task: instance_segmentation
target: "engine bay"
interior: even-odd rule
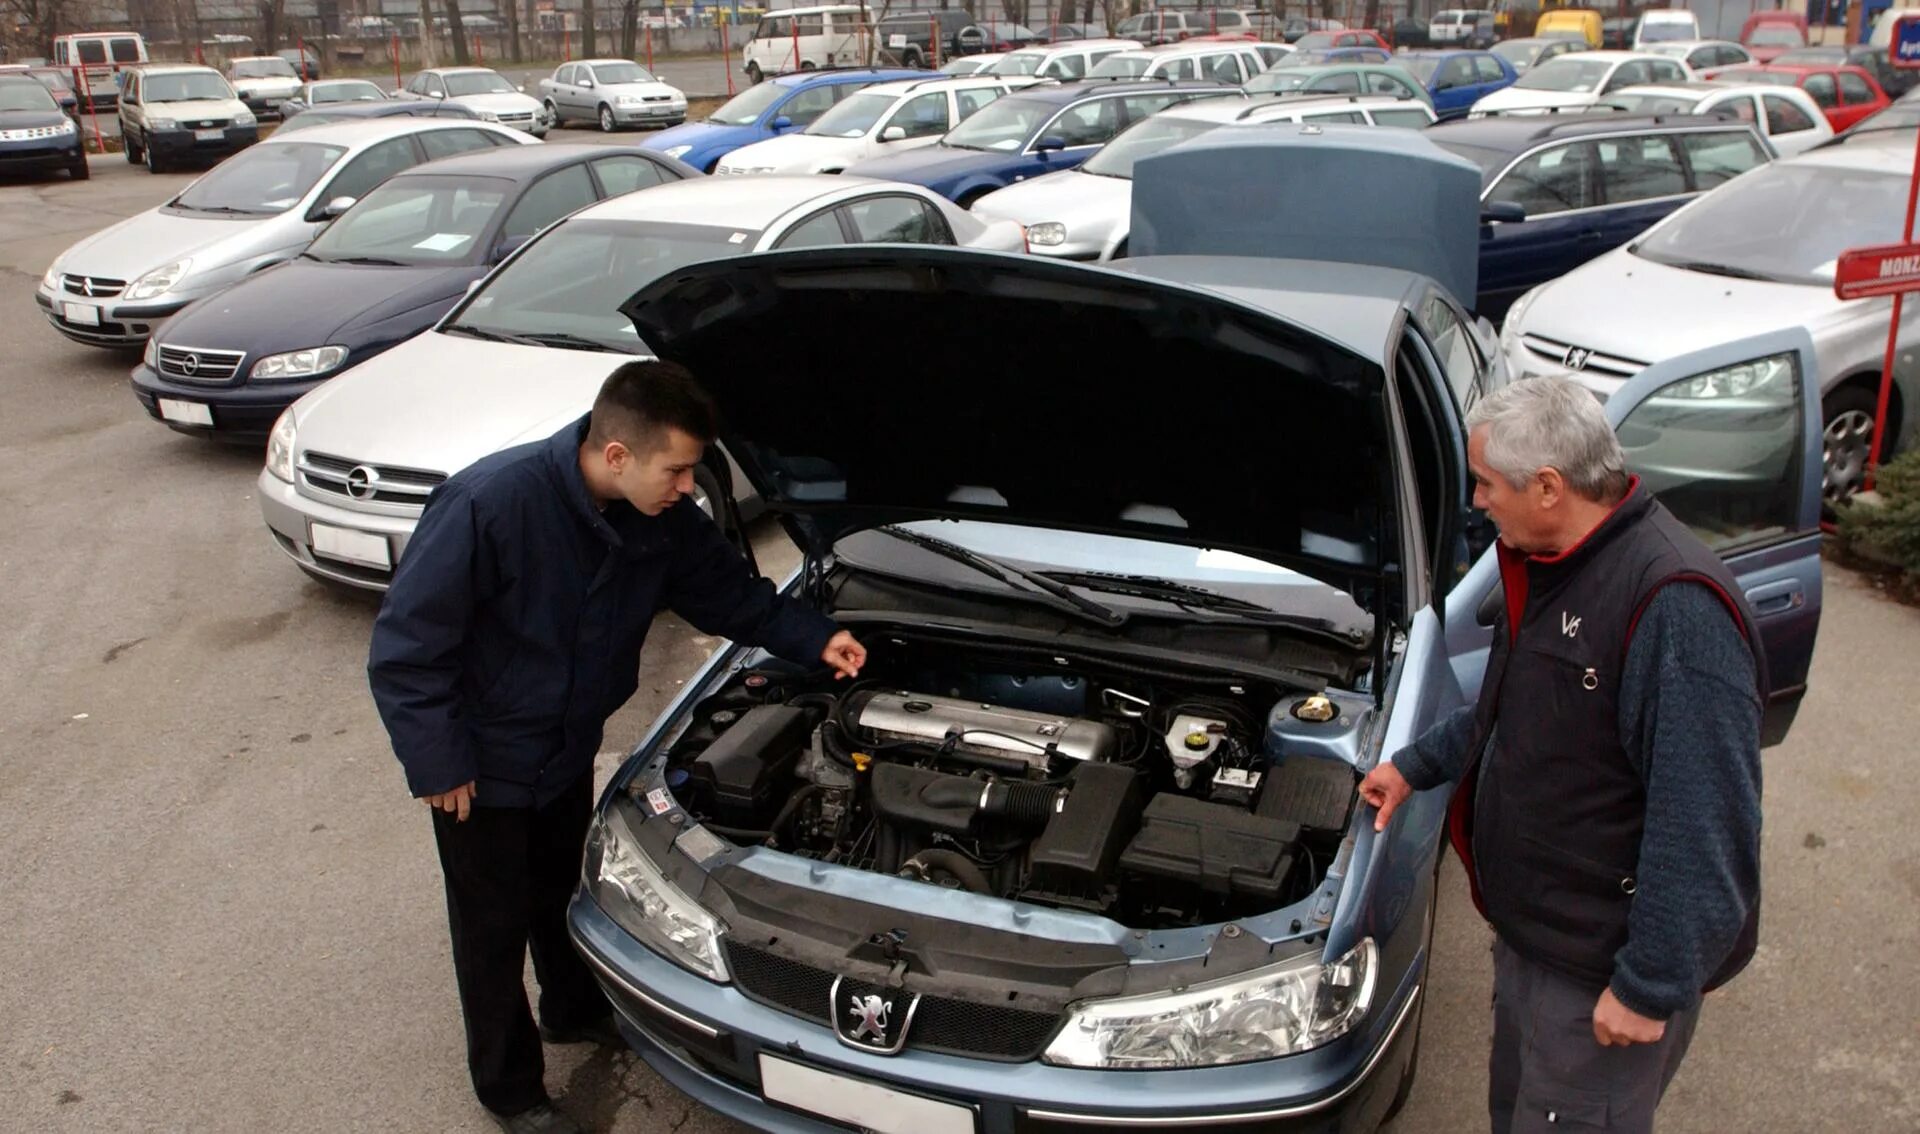
[[[863,678],[849,686],[776,661],[738,672],[693,708],[692,719],[668,749],[667,784],[683,808],[712,831],[736,843],[1014,900],[1096,913],[1142,929],[1201,925],[1269,912],[1312,894],[1339,851],[1359,781],[1351,761],[1371,706],[1274,684],[1153,670],[1130,662],[1071,661],[1023,649],[967,648],[891,635],[872,645]]]

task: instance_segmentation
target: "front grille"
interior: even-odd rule
[[[1575,345],[1531,334],[1522,334],[1521,344],[1538,359],[1554,367],[1580,371],[1618,378],[1629,378],[1645,367],[1646,363],[1590,351],[1583,363],[1575,367],[1568,359],[1575,350],[1584,350]]]
[[[0,141],[25,141],[67,136],[73,132],[70,125],[0,130]]]
[[[1057,1014],[928,995],[921,998],[905,1043],[908,1048],[997,1061],[1022,1062],[1036,1058],[1061,1024]],[[726,942],[728,964],[741,991],[753,1000],[828,1027],[832,1026],[830,997],[834,973],[731,940]]]
[[[90,297],[117,297],[127,286],[127,280],[101,277],[62,275],[62,288],[68,293]]]
[[[652,95],[648,96],[642,96],[642,101],[650,103],[665,102],[670,101],[672,96],[666,95]]]
[[[444,473],[393,466],[371,465],[332,455],[308,451],[302,455],[299,468],[304,483],[309,487],[326,494],[360,502],[399,504],[423,507],[432,490],[448,478]]]
[[[162,344],[157,349],[159,371],[164,375],[184,381],[206,384],[218,384],[230,382],[236,378],[245,356],[243,352],[207,350],[202,348],[173,346]]]
[[[229,125],[229,120],[225,119],[201,120],[184,122],[183,126],[187,128],[198,129],[224,128]]]

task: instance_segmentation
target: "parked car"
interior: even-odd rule
[[[1715,81],[1788,86],[1797,86],[1806,92],[1821,109],[1836,132],[1843,131],[1853,124],[1887,106],[1891,100],[1870,73],[1860,67],[1776,64],[1731,68],[1715,73]]]
[[[1193,36],[1207,34],[1212,30],[1207,21],[1207,13],[1198,9],[1183,11],[1172,9],[1154,9],[1126,17],[1115,27],[1114,35],[1151,46],[1178,43]]]
[[[698,1101],[756,1129],[827,1130],[911,1114],[895,1131],[1259,1128],[1376,1129],[1411,1093],[1424,997],[1448,792],[1417,793],[1380,833],[1351,790],[1365,770],[1476,694],[1492,632],[1476,612],[1498,586],[1491,552],[1461,579],[1448,569],[1468,518],[1462,411],[1490,379],[1477,329],[1428,275],[1364,264],[1199,255],[1106,268],[905,249],[831,250],[697,266],[644,287],[625,305],[655,351],[702,374],[727,420],[735,459],[830,575],[793,592],[872,642],[863,685],[852,687],[726,643],[643,735],[600,799],[569,924],[640,1056]],[[1754,504],[1742,474],[1768,473],[1767,546],[1715,539],[1742,588],[1789,598],[1757,621],[1783,715],[1797,702],[1818,625],[1821,568],[1812,476],[1796,458],[1818,448],[1791,378],[1769,393],[1765,437],[1697,461],[1675,397],[1755,357],[1789,369],[1805,356],[1805,333],[1788,330],[1732,342],[1655,369],[1607,406],[1635,473],[1686,521],[1719,527],[1721,509]],[[1319,202],[1267,203],[1275,183],[1190,167],[1227,142],[1224,131],[1148,161],[1197,205],[1237,201],[1263,208],[1209,232],[1225,240]],[[1210,441],[1211,467],[1195,479],[1140,462],[1165,435],[1165,416],[1115,405],[1116,374],[1181,375],[1183,418]],[[853,309],[916,342],[965,342],[989,327],[1036,367],[983,367],[964,350],[915,353],[909,390],[891,337],[825,355],[815,329],[824,312]],[[1390,213],[1429,188],[1420,175],[1386,178],[1358,215]],[[769,372],[760,342],[804,343],[821,364]],[[970,733],[1073,733],[1114,756],[1064,743],[1027,746]],[[1422,454],[1396,482],[1369,459],[1380,450]],[[1167,647],[1192,635],[1231,639],[1238,625],[1260,646]],[[1435,363],[1422,343],[1461,343],[1458,374]],[[1007,819],[1000,792],[1043,803],[1033,819]],[[1268,667],[1277,641],[1308,671],[1282,677]],[[1258,167],[1286,181],[1305,162],[1289,151]],[[1185,748],[1188,730],[1221,738],[1203,760]],[[1344,169],[1311,168],[1316,184],[1344,183]],[[1274,136],[1336,154],[1326,137]],[[1250,767],[1267,793],[1235,790]],[[1396,378],[1410,408],[1386,409]],[[1377,538],[1329,534],[1343,520]],[[1036,398],[1032,373],[1061,376]],[[1229,499],[1197,504],[1200,482]]]
[[[1567,37],[1583,43],[1590,50],[1611,46],[1605,43],[1605,25],[1602,17],[1596,10],[1577,8],[1560,8],[1542,12],[1535,23],[1535,35],[1542,37]]]
[[[586,412],[608,371],[648,349],[618,307],[635,286],[689,264],[766,249],[874,242],[936,243],[1013,252],[1024,246],[1017,226],[982,222],[925,189],[848,177],[713,178],[665,185],[591,206],[546,229],[426,332],[333,379],[295,403],[275,424],[258,489],[263,515],[281,549],[310,575],[358,588],[384,589],[432,487],[468,464],[501,448],[549,433]],[[370,484],[390,486],[356,494],[349,473],[367,468]],[[440,411],[453,403],[462,410],[456,419]],[[705,481],[700,496],[718,495]]]
[[[671,126],[685,122],[687,114],[687,98],[684,92],[661,80],[638,64],[624,59],[600,59],[561,64],[550,77],[540,80],[539,91],[549,122],[563,126],[569,119],[595,122],[603,132],[610,133],[626,125]]]
[[[942,68],[964,58],[995,50],[989,46],[986,26],[961,7],[923,12],[892,12],[873,25],[878,59],[883,62],[915,69]]]
[[[1335,64],[1320,66],[1278,68],[1250,80],[1242,89],[1250,96],[1281,95],[1350,95],[1359,94],[1382,95],[1417,101],[1429,107],[1433,107],[1433,100],[1425,85],[1410,72],[1394,64]]]
[[[1672,40],[1648,44],[1640,50],[1678,59],[1697,75],[1705,79],[1719,68],[1749,64],[1755,62],[1747,49],[1737,43],[1717,40]]]
[[[236,94],[256,116],[279,116],[282,104],[301,90],[302,80],[292,64],[277,56],[251,56],[229,59],[224,73]]]
[[[995,65],[1009,53],[1005,52],[988,52],[954,58],[937,68],[938,73],[954,76],[963,76],[980,74]]]
[[[1920,72],[1893,66],[1888,47],[1856,44],[1811,46],[1787,51],[1771,61],[1778,65],[1855,66],[1868,71],[1891,98],[1899,98],[1914,89],[1920,80]]]
[[[95,232],[56,257],[39,286],[35,299],[52,327],[76,342],[111,348],[143,348],[153,329],[194,301],[219,292],[256,271],[296,257],[329,221],[390,175],[460,146],[452,138],[428,151],[423,135],[452,130],[463,143],[478,134],[501,144],[517,144],[525,137],[485,123],[400,118],[324,125],[286,135],[279,132],[215,167],[167,202]]]
[[[147,62],[149,58],[144,37],[134,32],[83,32],[55,36],[52,42],[51,65],[72,74],[78,71],[83,77],[85,90],[79,92],[81,104],[95,110],[111,110],[116,106],[120,91],[117,76],[122,69]]]
[[[1338,30],[1343,29],[1346,25],[1339,20],[1294,16],[1281,17],[1280,37],[1284,42],[1297,45],[1299,40],[1311,32]]]
[[[1638,46],[1635,42],[1635,34],[1638,24],[1637,19],[1625,17],[1610,17],[1602,20],[1601,47],[1607,50],[1637,50]],[[1693,38],[1696,32],[1686,38]]]
[[[322,75],[320,53],[312,46],[282,49],[274,54],[291,64],[299,77],[305,82],[321,79]]]
[[[73,119],[64,112],[49,90],[32,76],[0,73],[0,172],[11,174],[22,172],[49,173],[64,171],[74,180],[85,180],[90,176],[84,140]]]
[[[866,11],[859,5],[829,5],[813,7],[796,7],[761,14],[752,37],[741,47],[743,68],[750,81],[757,85],[770,75],[854,65],[863,62],[872,34],[889,35],[881,29],[868,30]]]
[[[1627,88],[1607,97],[1607,105],[1634,114],[1692,114],[1731,117],[1754,126],[1779,156],[1790,156],[1820,145],[1835,135],[1821,110],[1804,91],[1793,87],[1701,81],[1683,84],[1659,84]]]
[[[804,129],[849,95],[875,83],[923,78],[923,72],[893,68],[861,68],[777,76],[739,93],[704,120],[686,123],[639,139],[639,146],[669,155],[706,172],[712,172],[723,156],[742,146]]]
[[[1649,8],[1640,13],[1633,25],[1631,47],[1641,50],[1654,43],[1679,41],[1697,41],[1701,39],[1701,30],[1697,15],[1688,9],[1659,9]]]
[[[1024,48],[1005,54],[983,70],[990,75],[1071,81],[1085,77],[1091,69],[1104,59],[1123,50],[1137,50],[1141,45],[1135,41],[1119,39],[1094,39],[1088,38],[1061,44],[1049,44]]]
[[[496,265],[548,225],[593,202],[701,174],[666,156],[595,144],[546,147],[494,144],[495,135],[475,127],[421,135],[432,153],[452,152],[383,181],[329,226],[295,259],[253,275],[173,316],[149,342],[144,358],[131,374],[134,393],[149,415],[178,432],[259,445],[281,412],[310,389],[428,329]]]
[[[1421,129],[1435,122],[1432,110],[1423,102],[1389,96],[1302,96],[1275,100],[1203,99],[1176,105],[1126,129],[1077,168],[1036,177],[986,195],[971,206],[975,217],[1015,222],[1025,226],[1031,254],[1065,260],[1104,261],[1127,257],[1132,208],[1132,180],[1135,162],[1217,129],[1298,123],[1315,125],[1362,124]]]
[[[397,117],[434,118],[480,121],[480,113],[460,103],[446,100],[405,101],[389,99],[384,101],[356,101],[348,103],[330,103],[304,110],[284,120],[275,131],[275,137],[333,122],[344,122]]]
[[[1312,51],[1338,48],[1371,47],[1390,51],[1391,47],[1378,32],[1371,29],[1341,29],[1309,32],[1293,43],[1298,51]]]
[[[129,164],[145,163],[150,173],[162,173],[177,163],[225,158],[258,142],[258,119],[237,96],[225,79],[211,68],[192,65],[150,65],[129,73],[117,108],[124,155]]]
[[[483,120],[524,131],[538,138],[544,137],[550,125],[540,102],[491,69],[480,67],[455,67],[423,70],[414,75],[407,85],[394,94],[395,99],[441,101],[464,104]]]
[[[359,79],[336,79],[332,80],[305,82],[298,87],[293,95],[280,104],[280,112],[284,120],[318,107],[333,107],[344,104],[367,103],[381,103],[390,101],[385,91],[372,81]]]
[[[1756,62],[1771,62],[1783,54],[1807,46],[1808,21],[1805,12],[1773,11],[1756,11],[1748,16],[1740,34],[1740,41]]]
[[[1108,79],[1153,79],[1212,81],[1236,86],[1267,70],[1267,64],[1247,40],[1228,42],[1183,43],[1119,52],[1108,56],[1087,73],[1089,78]]]
[[[1503,41],[1494,45],[1490,50],[1508,63],[1518,73],[1523,73],[1534,65],[1564,54],[1587,50],[1583,40],[1566,36],[1534,36]]]
[[[1693,74],[1679,61],[1647,53],[1608,51],[1591,51],[1565,55],[1534,66],[1509,87],[1478,100],[1470,110],[1473,115],[1591,108],[1612,93],[1631,86],[1692,81]]]
[[[1272,65],[1269,69],[1279,69],[1303,67],[1317,67],[1335,64],[1384,64],[1392,62],[1393,53],[1374,47],[1349,47],[1343,48],[1309,50],[1305,49],[1298,50]]]
[[[1497,40],[1492,11],[1477,9],[1456,9],[1438,11],[1429,23],[1427,35],[1430,46],[1478,49],[1489,47]]]
[[[1167,108],[1198,98],[1236,93],[1217,84],[1113,83],[1037,87],[1003,97],[957,126],[934,146],[857,162],[846,169],[849,174],[924,186],[967,209],[983,195],[1011,184],[1077,166],[1125,128]]]
[[[35,79],[52,95],[62,111],[71,117],[79,117],[78,99],[67,73],[53,69],[22,64],[0,64],[0,77],[11,76],[23,76]]]
[[[801,131],[740,147],[720,159],[714,173],[722,175],[753,174],[840,173],[856,162],[934,145],[943,135],[1013,89],[1028,82],[985,75],[962,77],[934,76],[905,81],[874,84],[847,97]]]
[[[1434,46],[1430,34],[1430,21],[1412,16],[1402,16],[1394,21],[1390,32],[1394,48],[1422,48]]]
[[[1478,100],[1514,84],[1520,75],[1502,57],[1490,51],[1404,51],[1395,54],[1394,63],[1425,87],[1438,117],[1443,120],[1465,116]]]
[[[1772,152],[1751,124],[1689,115],[1641,116],[1614,113],[1492,118],[1449,124],[1432,132],[1435,143],[1476,163],[1483,175],[1483,226],[1476,312],[1497,322],[1519,295],[1633,239],[1694,197],[1771,161]]]

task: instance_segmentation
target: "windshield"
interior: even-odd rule
[[[492,178],[415,175],[391,179],[373,190],[319,235],[305,252],[320,260],[378,259],[413,265],[477,263],[484,251],[480,240],[511,189],[510,183]]]
[[[449,96],[457,97],[496,93],[512,93],[516,90],[504,77],[490,72],[466,72],[449,74],[444,77]]]
[[[18,111],[23,112],[60,112],[60,108],[46,88],[37,82],[29,79],[0,81],[0,112]]]
[[[1692,114],[1704,95],[1615,93],[1606,97],[1606,103],[1628,113],[1657,115],[1668,114]]]
[[[217,212],[278,213],[294,207],[346,151],[344,146],[291,142],[251,146],[217,165],[193,184],[172,203],[179,208]]]
[[[234,64],[234,76],[240,78],[298,77],[296,71],[287,60],[276,58],[264,58],[239,61]]]
[[[1692,20],[1661,20],[1659,21],[1644,21],[1638,35],[1639,41],[1644,44],[1665,41],[1692,40],[1698,38],[1698,27]]]
[[[1050,118],[1057,108],[1053,103],[1015,97],[1000,99],[976,113],[948,134],[944,140],[946,145],[962,148],[998,152],[1013,152],[1021,149],[1039,128]]]
[[[471,326],[484,333],[518,336],[552,334],[575,336],[614,351],[637,353],[645,350],[628,318],[617,310],[636,290],[667,272],[686,265],[738,255],[754,246],[758,232],[704,225],[606,220],[573,220],[552,229],[497,274],[450,323]]]
[[[1441,58],[1433,56],[1402,55],[1396,59],[1397,63],[1423,85],[1427,85],[1442,62]]]
[[[654,76],[644,68],[630,61],[596,65],[591,68],[595,80],[601,84],[614,84],[643,83],[655,81]]]
[[[863,137],[898,100],[894,94],[882,92],[863,92],[851,96],[823,114],[803,131],[807,135],[848,138]]]
[[[1776,24],[1758,26],[1747,38],[1747,46],[1770,47],[1796,47],[1805,46],[1806,40],[1799,28],[1789,25]]]
[[[1523,67],[1531,64],[1546,45],[1538,42],[1514,41],[1507,41],[1495,45],[1491,50],[1495,54],[1517,67]]]
[[[767,82],[749,88],[724,104],[712,114],[708,121],[724,125],[750,125],[758,121],[762,114],[790,92],[778,83]]]
[[[1817,65],[1830,65],[1845,62],[1845,50],[1841,48],[1816,47],[1801,48],[1784,53],[1772,62],[1781,65],[1798,64]]]
[[[1798,85],[1800,74],[1792,71],[1779,71],[1754,68],[1743,68],[1716,72],[1713,81],[1741,83],[1761,83],[1770,85],[1789,86]]]
[[[1684,59],[1692,50],[1691,45],[1684,43],[1652,43],[1644,45],[1643,49],[1648,53],[1659,55],[1663,57]]]
[[[999,61],[984,69],[986,73],[996,75],[1027,76],[1036,74],[1046,61],[1046,53],[1019,51],[1007,55]]]
[[[1256,76],[1245,84],[1243,88],[1248,94],[1285,92],[1302,89],[1311,81],[1319,76],[1321,72],[1301,69],[1283,69],[1277,68]]]
[[[312,104],[339,103],[358,101],[384,101],[386,96],[380,88],[372,83],[363,81],[353,81],[312,86],[309,100]]]
[[[1768,165],[1727,182],[1629,248],[1643,258],[1671,265],[1707,264],[1790,283],[1824,287],[1832,281],[1837,257],[1848,248],[1898,243],[1908,187],[1907,175],[1784,162]]]
[[[1135,163],[1142,158],[1157,153],[1217,128],[1217,123],[1181,119],[1173,117],[1151,117],[1118,135],[1083,164],[1080,169],[1088,173],[1122,179],[1131,179]]]
[[[1518,89],[1581,93],[1597,91],[1605,80],[1613,64],[1604,60],[1586,60],[1564,56],[1549,60],[1529,70],[1513,85]]]
[[[1295,42],[1296,49],[1306,51],[1325,49],[1334,47],[1337,43],[1336,33],[1328,32],[1314,32],[1303,36]]]
[[[1145,74],[1152,61],[1149,57],[1122,53],[1109,56],[1100,62],[1089,72],[1089,76],[1096,78],[1119,77],[1137,77]]]
[[[64,72],[48,70],[35,70],[30,73],[45,86],[51,90],[62,92],[72,91],[73,87],[67,76]]]
[[[233,97],[231,88],[221,76],[208,72],[181,73],[150,75],[145,78],[143,94],[144,100],[147,104],[178,102],[194,100],[227,100]]]
[[[1152,17],[1145,15],[1135,15],[1119,23],[1115,33],[1118,37],[1129,38],[1137,35],[1142,32],[1149,30],[1149,25]]]

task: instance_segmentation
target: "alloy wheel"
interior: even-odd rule
[[[1823,440],[1824,484],[1823,494],[1828,505],[1842,503],[1863,488],[1875,424],[1871,415],[1859,410],[1846,410],[1834,416],[1826,423]]]

